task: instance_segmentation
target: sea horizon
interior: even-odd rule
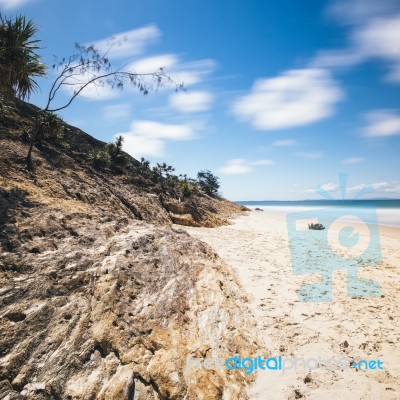
[[[326,205],[333,206],[375,206],[378,208],[400,208],[400,199],[380,199],[323,199],[313,200],[309,199],[301,200],[246,200],[234,201],[236,204],[243,205],[255,206],[260,205],[270,206],[277,205],[283,205],[294,206],[298,205],[311,206],[321,205],[326,206]]]
[[[333,200],[321,199],[319,200],[278,201],[240,201],[235,203],[254,209],[257,208],[274,213],[284,213],[304,211],[310,211],[314,209],[329,208],[336,210],[340,207],[343,217],[350,222],[355,222],[354,215],[357,215],[359,219],[368,224],[377,224],[383,226],[396,227],[400,227],[400,199],[388,199],[374,200],[368,199],[346,200]],[[372,212],[375,208],[376,212]]]

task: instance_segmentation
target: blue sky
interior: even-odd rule
[[[153,163],[163,161],[174,166],[178,172],[194,177],[199,170],[209,169],[221,178],[223,195],[233,200],[277,200],[318,199],[315,189],[319,184],[335,198],[340,198],[338,173],[349,173],[348,196],[352,196],[369,183],[374,190],[368,197],[400,198],[400,2],[396,0],[310,0],[303,2],[292,0],[268,1],[163,0],[101,2],[92,0],[63,2],[46,0],[0,0],[1,12],[10,16],[21,13],[34,20],[39,29],[38,38],[42,40],[42,59],[51,66],[54,54],[60,58],[72,54],[74,43],[89,44],[105,49],[112,40],[121,39],[119,46],[114,46],[109,55],[114,66],[132,65],[136,72],[152,72],[163,66],[175,80],[184,82],[188,92],[176,94],[172,89],[164,88],[145,97],[128,87],[123,91],[91,90],[60,114],[68,121],[107,143],[120,133],[125,137],[125,150],[137,158],[143,156]],[[33,103],[43,107],[54,72],[49,71],[47,79],[39,81],[43,91],[31,97]]]

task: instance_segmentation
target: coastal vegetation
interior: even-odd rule
[[[102,54],[92,45],[86,46],[76,43],[74,52],[69,56],[56,61],[50,68],[57,74],[49,90],[45,107],[38,111],[29,128],[29,135],[30,144],[26,160],[27,167],[32,169],[32,151],[44,130],[54,131],[58,129],[58,121],[56,117],[49,118],[54,113],[70,106],[76,98],[86,90],[91,88],[106,87],[112,89],[122,89],[127,85],[134,87],[144,95],[162,86],[173,86],[176,91],[183,90],[183,83],[177,83],[160,67],[158,71],[147,73],[137,73],[133,70],[114,69],[106,53]],[[27,20],[22,16],[18,16],[13,19],[5,17],[0,14],[0,81],[1,117],[3,121],[7,116],[7,107],[12,107],[14,97],[24,100],[29,98],[32,93],[40,87],[34,78],[45,76],[48,67],[43,64],[37,52],[40,42],[35,36],[37,30],[32,20]],[[101,165],[107,165],[107,159],[104,153],[97,156]],[[65,101],[65,92],[69,94]],[[64,96],[61,100],[60,91]]]
[[[120,91],[127,85],[135,87],[144,95],[161,86],[170,85],[177,91],[184,90],[183,84],[175,82],[162,67],[156,72],[139,74],[133,71],[114,68],[106,53],[102,55],[93,45],[85,46],[75,43],[75,50],[71,56],[58,60],[51,66],[47,66],[42,62],[38,53],[40,41],[34,37],[38,31],[33,22],[20,15],[13,19],[0,15],[0,122],[5,126],[14,122],[23,139],[29,142],[29,146],[26,161],[26,167],[32,170],[34,166],[32,159],[33,150],[46,142],[56,146],[65,148],[69,146],[67,138],[69,129],[57,112],[70,106],[77,97],[89,87],[106,87]],[[194,193],[203,192],[211,196],[218,196],[219,179],[208,170],[200,171],[197,175],[197,180],[189,178],[185,175],[174,175],[175,167],[159,162],[151,168],[150,161],[142,159],[138,161],[127,155],[123,150],[123,136],[118,136],[114,142],[92,148],[89,152],[88,161],[99,171],[109,171],[119,174],[126,174],[132,182],[146,187],[151,186],[161,194],[171,196],[177,199],[188,198]],[[27,100],[34,91],[39,89],[39,85],[35,79],[39,77],[45,77],[47,69],[52,69],[56,74],[49,91],[44,109],[31,109],[32,115],[27,119],[16,121],[16,99]],[[69,97],[65,100],[65,92],[69,93]],[[64,97],[58,96],[62,90]]]
[[[37,32],[37,30],[32,21],[28,21],[22,16],[18,16],[13,19],[7,18],[0,14],[0,93],[2,97],[2,101],[12,99],[14,95],[22,99],[28,99],[32,93],[40,88],[34,78],[44,76],[46,72],[46,67],[41,61],[37,53],[39,40],[33,38]]]

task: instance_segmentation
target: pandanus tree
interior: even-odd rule
[[[126,85],[134,86],[144,95],[148,94],[150,90],[165,85],[173,85],[177,91],[183,89],[183,83],[177,83],[166,74],[163,67],[147,73],[138,73],[131,67],[113,68],[106,52],[101,54],[93,45],[85,46],[76,44],[75,49],[71,56],[56,61],[53,66],[53,73],[54,79],[49,92],[46,106],[38,114],[29,134],[30,144],[27,156],[27,166],[32,168],[32,152],[35,145],[40,138],[42,127],[40,121],[42,112],[46,115],[69,107],[76,98],[87,90],[103,87],[121,89]],[[32,21],[27,21],[23,16],[18,16],[13,20],[0,15],[0,96],[11,98],[15,96],[25,100],[39,87],[34,78],[46,75],[46,66],[41,61],[37,53],[39,40],[34,39],[37,30]],[[58,96],[62,92],[64,96]]]
[[[35,78],[40,77],[45,75],[46,69],[45,65],[41,63],[39,55],[35,52],[39,49],[39,40],[33,39],[37,31],[32,20],[28,21],[22,16],[18,16],[14,19],[10,19],[5,17],[0,14],[0,92],[3,97],[9,99],[15,96],[24,100],[29,98],[32,93],[39,88]]]

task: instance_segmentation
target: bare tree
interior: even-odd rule
[[[41,111],[46,113],[59,111],[69,107],[76,98],[89,88],[100,88],[123,89],[125,85],[130,85],[138,89],[141,94],[146,95],[151,91],[163,86],[170,86],[174,87],[176,91],[183,90],[183,83],[177,83],[167,74],[162,66],[157,71],[146,73],[137,73],[134,69],[130,70],[125,66],[118,69],[114,70],[107,55],[110,49],[105,54],[101,54],[93,45],[87,46],[76,44],[74,53],[68,59],[64,58],[58,61],[52,66],[57,75],[52,85],[48,95],[46,107]],[[27,166],[32,168],[32,150],[41,132],[39,119],[36,119],[30,138],[30,145],[27,157]],[[62,104],[55,105],[56,102],[62,89],[69,89],[71,94]]]

